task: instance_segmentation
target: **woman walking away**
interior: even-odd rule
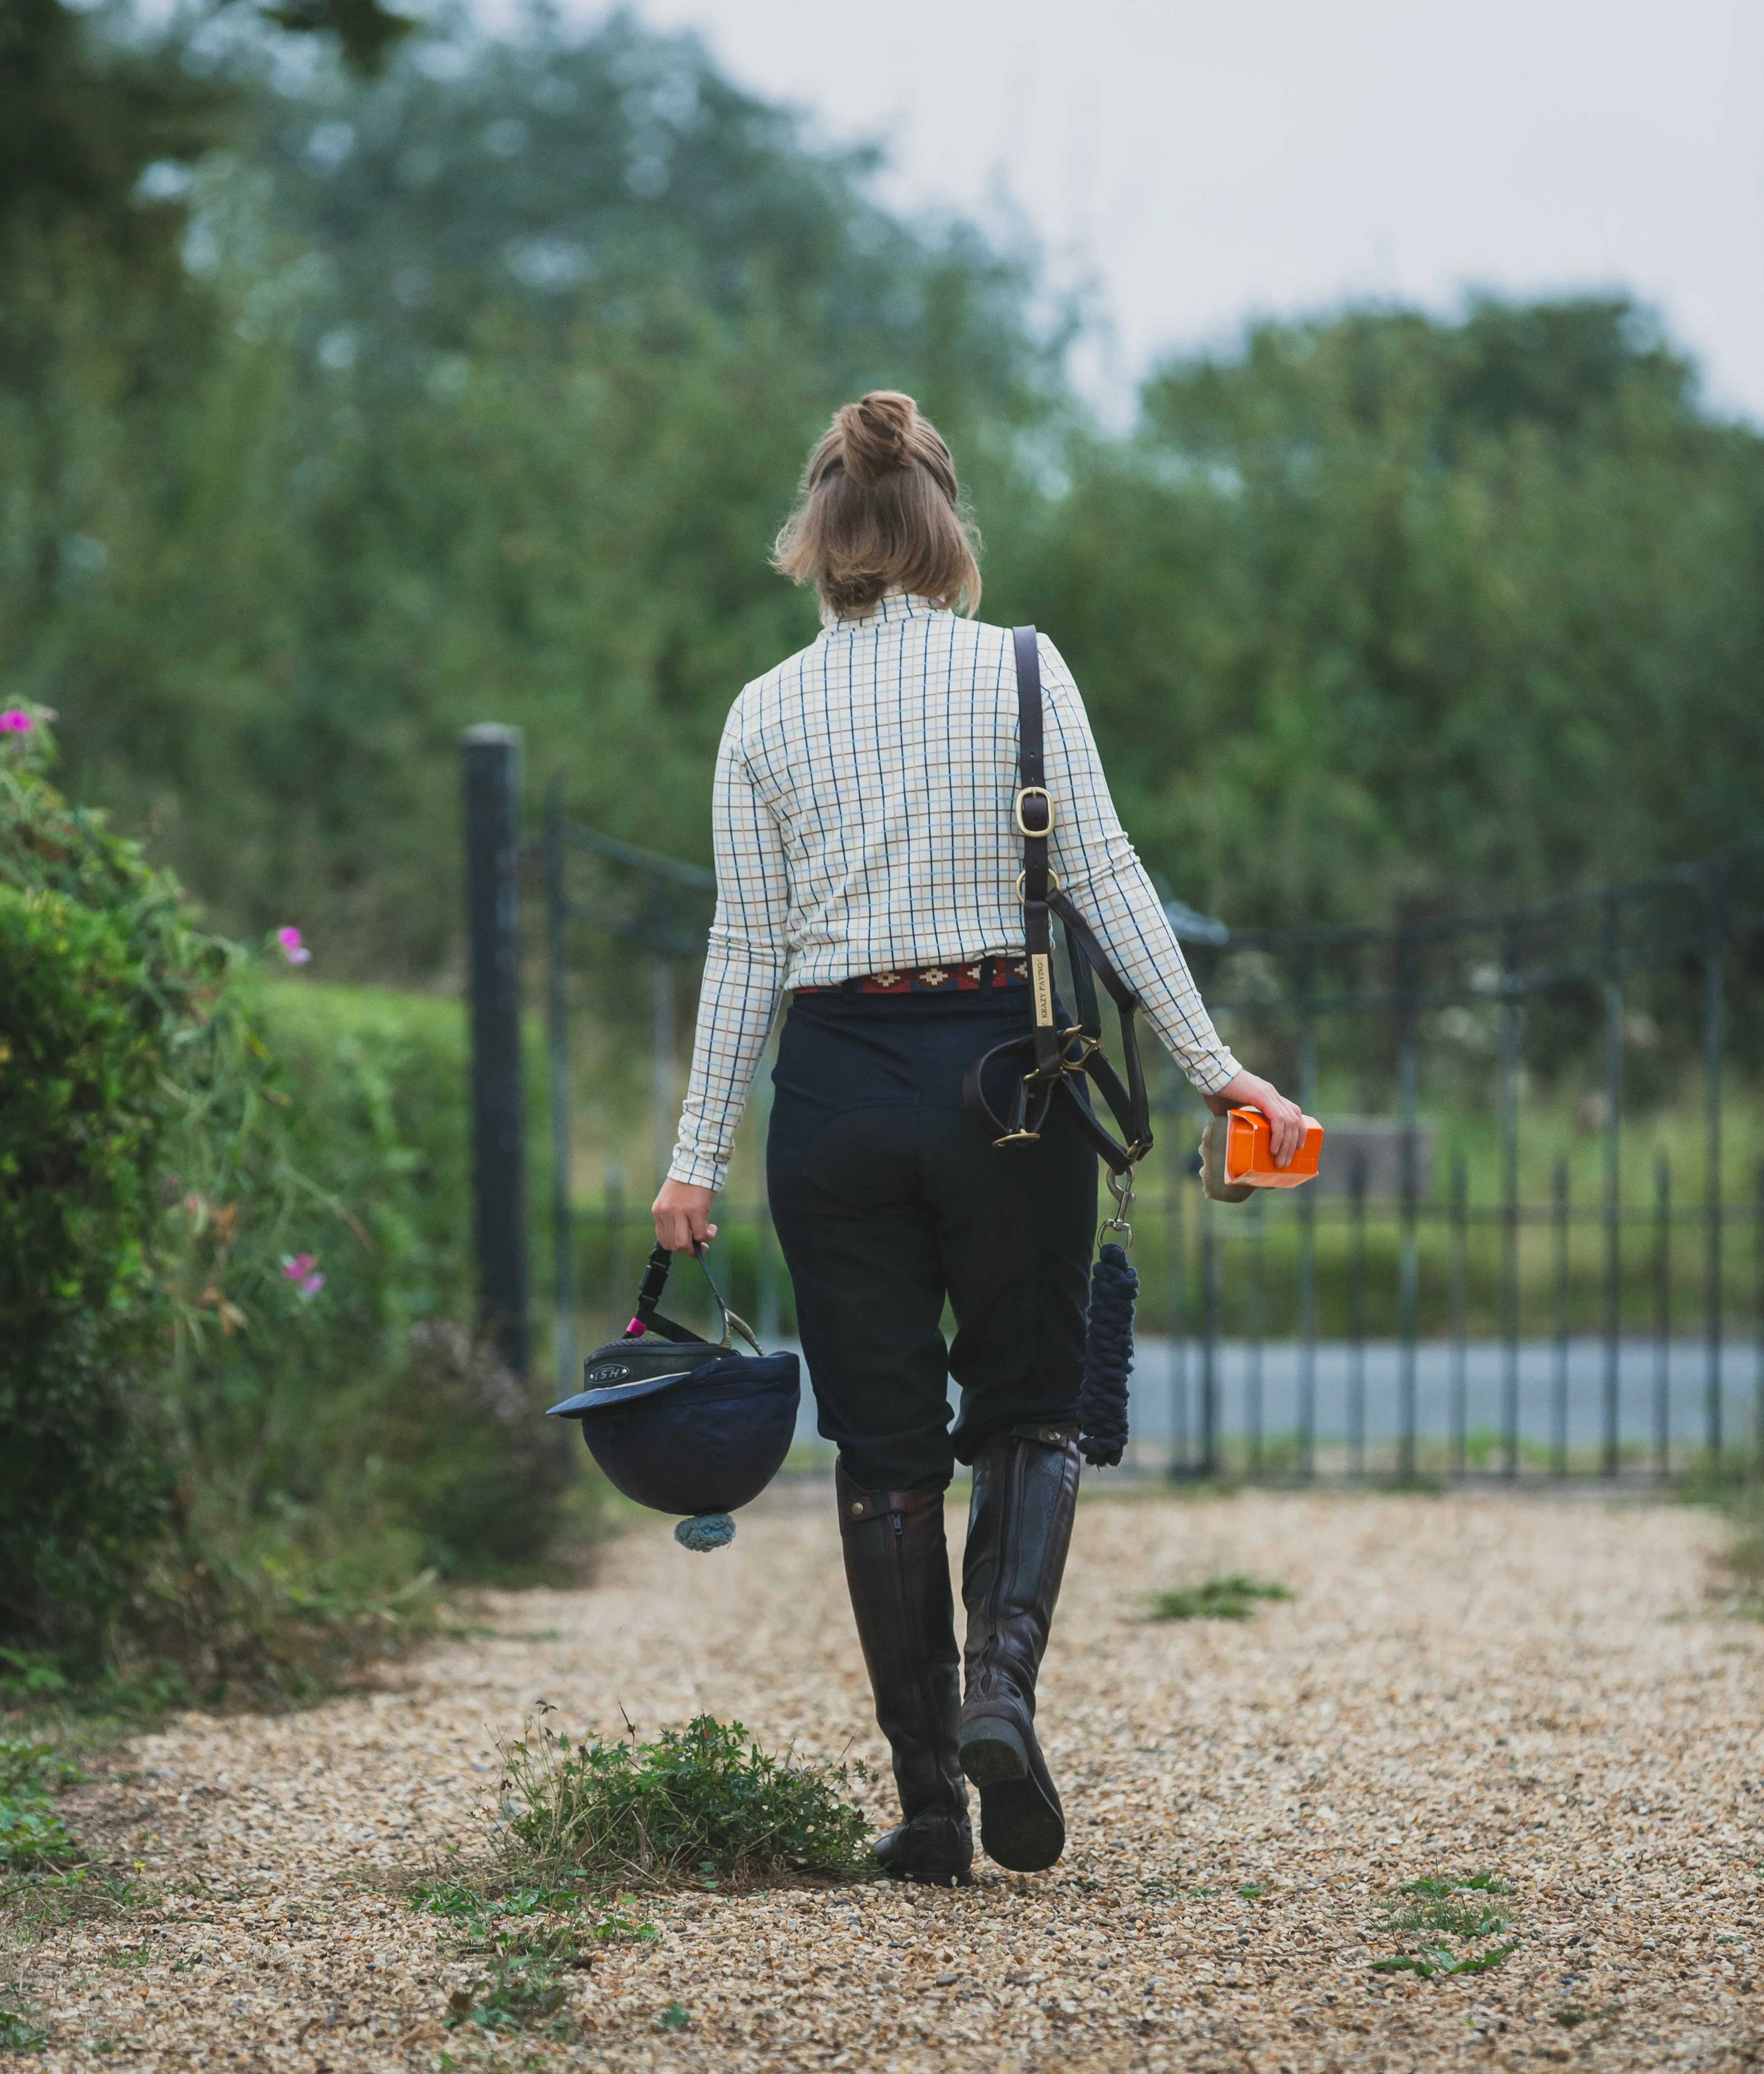
[[[948,448],[905,395],[877,391],[841,410],[811,457],[797,509],[778,539],[775,566],[820,593],[821,636],[741,692],[721,737],[713,795],[717,897],[678,1147],[653,1211],[660,1242],[684,1251],[711,1234],[710,1210],[781,994],[791,996],[779,1048],[767,1159],[769,1190],[824,1436],[837,1444],[837,1492],[846,1575],[881,1726],[890,1746],[903,1820],[874,1846],[889,1873],[942,1884],[968,1882],[973,1853],[965,1779],[979,1789],[982,1846],[1002,1865],[1026,1872],[1051,1865],[1064,1847],[1064,1812],[1035,1733],[1036,1684],[1072,1531],[1079,1471],[1077,1409],[1096,1204],[1096,1159],[1072,1102],[1053,1101],[1037,1136],[1002,1144],[964,1107],[964,1075],[976,1058],[1030,1032],[1032,993],[1018,884],[1018,706],[1011,634],[972,619],[981,585]],[[1266,1114],[1283,1165],[1302,1137],[1299,1108],[1239,1066],[1214,1031],[1160,904],[1114,813],[1080,694],[1057,651],[1039,640],[1051,870],[1183,1069],[1215,1110],[1250,1104]],[[944,1494],[958,1459],[974,1476],[962,1584],[967,1617],[963,1698],[944,1534]],[[947,1299],[957,1328],[947,1348],[940,1326]],[[947,1391],[952,1374],[961,1389],[952,1431]]]

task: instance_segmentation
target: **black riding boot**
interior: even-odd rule
[[[960,1712],[959,1749],[961,1767],[980,1792],[981,1843],[989,1857],[1010,1870],[1037,1871],[1053,1865],[1064,1850],[1065,1831],[1062,1805],[1040,1751],[1034,1726],[1036,1680],[1059,1592],[1073,1522],[1080,1467],[1076,1427],[1025,1425],[1002,1430],[977,1455],[962,1584],[967,1612],[966,1695]]]
[[[967,1793],[956,1753],[960,1658],[955,1636],[941,1492],[861,1492],[840,1464],[835,1475],[848,1587],[875,1700],[877,1721],[890,1746],[904,1820],[876,1841],[875,1855],[889,1874],[939,1885],[970,1884],[973,1845]]]

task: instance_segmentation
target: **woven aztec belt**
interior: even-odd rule
[[[888,972],[850,978],[830,986],[804,986],[791,990],[798,997],[835,993],[891,995],[980,992],[1029,985],[1027,958],[986,958],[973,963]]]

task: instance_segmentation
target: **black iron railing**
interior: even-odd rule
[[[1725,1106],[1728,968],[1764,932],[1764,840],[1648,878],[1512,911],[1367,928],[1234,932],[1171,902],[1170,913],[1217,1014],[1241,1052],[1272,1063],[1330,1126],[1324,1186],[1234,1208],[1205,1203],[1193,1175],[1200,1109],[1173,1073],[1163,1093],[1159,1147],[1141,1173],[1137,1258],[1142,1279],[1134,1459],[1176,1473],[1417,1477],[1672,1474],[1694,1456],[1758,1445],[1764,1433],[1764,1167],[1757,1104],[1732,1128]],[[630,1196],[616,1167],[596,1200],[572,1190],[569,1167],[569,934],[576,924],[613,931],[651,956],[655,1165],[664,1167],[675,1120],[678,969],[701,957],[713,876],[568,820],[553,787],[543,826],[552,1104],[555,1342],[562,1381],[572,1375],[578,1330],[618,1327],[645,1243],[647,1188]],[[1624,1135],[1654,1109],[1624,1086],[1634,1024],[1700,1085],[1696,1184],[1684,1186],[1685,1155],[1653,1149],[1639,1177]],[[791,1294],[762,1196],[718,1204],[725,1270],[771,1338],[791,1329]],[[1597,1062],[1596,1172],[1560,1151],[1541,1174],[1526,1134],[1561,1119],[1525,1085],[1568,1056]],[[1341,1122],[1342,1109],[1378,1112],[1371,1122]]]

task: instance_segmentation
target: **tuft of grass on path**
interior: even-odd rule
[[[654,1942],[661,1934],[656,1926],[624,1912],[634,1899],[627,1895],[597,1919],[583,1894],[569,1888],[518,1887],[494,1894],[463,1882],[418,1886],[411,1898],[417,1908],[444,1918],[454,1927],[453,1954],[473,1962],[472,1982],[450,1993],[444,2023],[452,2030],[469,2024],[491,2033],[512,2033],[547,2028],[568,1996],[571,1974],[591,1972],[596,1951],[615,1944]]]
[[[1510,1890],[1497,1874],[1486,1870],[1472,1874],[1427,1876],[1407,1883],[1378,1903],[1375,1927],[1385,1935],[1408,1933],[1417,1939],[1417,1950],[1371,1961],[1370,1970],[1378,1973],[1412,1972],[1424,1978],[1474,1974],[1498,1969],[1518,1948],[1517,1939],[1498,1946],[1488,1942],[1512,1928],[1511,1912],[1502,1903]],[[1454,1952],[1452,1944],[1488,1946],[1480,1952]]]
[[[652,1742],[571,1740],[539,1725],[504,1746],[501,1787],[504,1849],[518,1878],[585,1879],[599,1890],[684,1882],[709,1888],[803,1873],[851,1878],[873,1869],[867,1820],[845,1794],[849,1779],[868,1776],[862,1766],[831,1767],[780,1760],[757,1747],[743,1725],[700,1715],[681,1730],[666,1730]]]
[[[1289,1601],[1295,1597],[1291,1590],[1281,1584],[1258,1580],[1242,1573],[1231,1573],[1209,1580],[1200,1585],[1162,1593],[1153,1598],[1151,1618],[1159,1621],[1206,1618],[1244,1620],[1252,1616],[1258,1602]]]

